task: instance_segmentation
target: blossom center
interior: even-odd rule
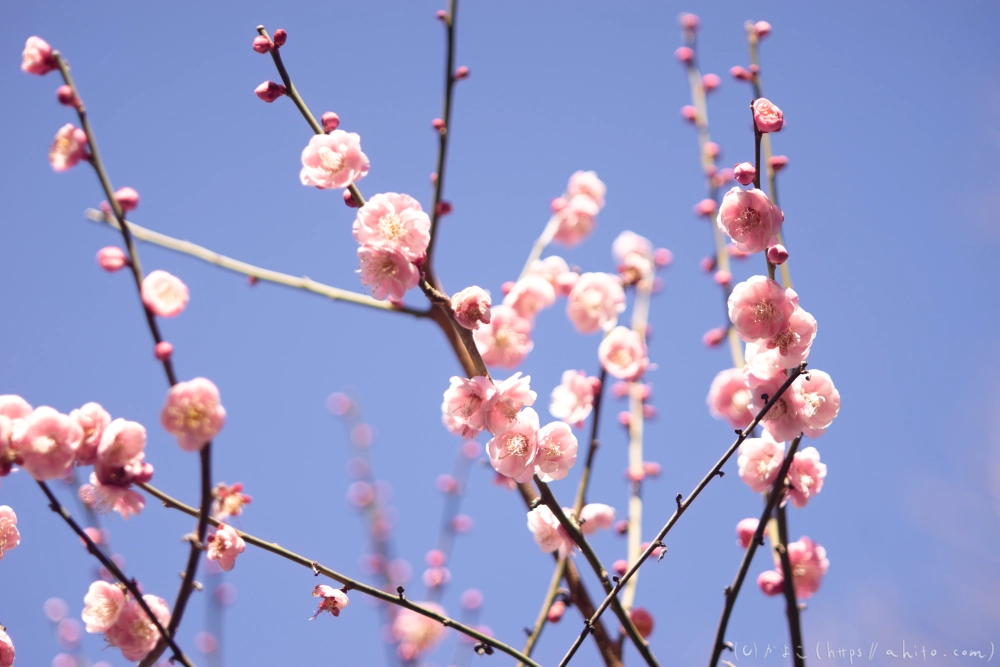
[[[528,438],[521,434],[513,434],[507,437],[506,448],[508,456],[520,456],[527,452],[528,446]]]
[[[319,150],[320,161],[325,169],[331,172],[336,173],[342,170],[345,164],[345,157],[341,152],[325,147]]]
[[[462,406],[460,410],[461,417],[468,418],[478,411],[483,401],[481,397],[477,395],[471,395]]]
[[[780,399],[774,403],[763,418],[766,421],[777,421],[786,415],[787,411],[787,407],[783,399]]]
[[[772,347],[780,348],[783,351],[787,351],[787,348],[798,343],[800,339],[800,335],[789,329],[787,329],[780,333],[771,340]]]
[[[754,208],[747,208],[742,211],[736,220],[736,229],[739,234],[744,236],[749,235],[758,230],[761,225],[761,216]]]
[[[815,393],[803,393],[804,406],[803,413],[806,417],[814,417],[825,402],[825,398]]]
[[[57,446],[57,442],[53,437],[46,435],[32,439],[32,449],[39,454],[44,455],[50,454],[56,450]]]
[[[633,355],[628,350],[622,349],[617,349],[609,355],[609,360],[617,366],[624,367],[633,363]]]
[[[396,240],[403,235],[405,231],[400,217],[393,213],[382,216],[379,221],[379,228],[382,236],[388,240]]]
[[[775,307],[771,301],[764,300],[756,303],[752,306],[752,310],[754,318],[754,322],[758,323],[765,322],[772,322],[777,321],[780,317],[779,309]]]

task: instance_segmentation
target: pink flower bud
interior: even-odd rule
[[[557,623],[561,620],[566,608],[566,603],[562,600],[555,600],[550,607],[547,616],[547,620],[551,623]]]
[[[446,11],[442,9],[443,10],[437,10],[436,14],[435,14],[437,19],[443,22],[446,22],[448,18],[448,15]]]
[[[758,585],[764,594],[770,596],[776,596],[782,594],[784,581],[783,576],[780,572],[773,570],[769,570],[760,574],[757,581]]]
[[[169,360],[172,356],[174,348],[172,344],[166,341],[161,341],[154,346],[154,354],[156,359],[162,362]]]
[[[682,118],[691,123],[695,123],[697,119],[697,111],[695,107],[690,105],[686,105],[681,108],[680,113]]]
[[[658,557],[662,550],[662,547],[657,546],[650,552],[652,557]],[[645,551],[649,546],[651,542],[643,542],[641,545],[641,550]]]
[[[271,103],[286,93],[286,89],[284,85],[271,81],[265,81],[255,89],[255,94],[263,101],[267,103]]]
[[[464,591],[463,592],[460,597],[460,603],[465,609],[474,610],[479,608],[483,604],[484,598],[482,592],[477,589],[471,588]]]
[[[454,477],[448,474],[442,474],[437,477],[435,484],[438,490],[444,493],[453,493],[458,489],[458,485]]]
[[[700,265],[701,268],[705,273],[714,271],[716,264],[716,258],[713,256],[706,256],[701,260]]]
[[[436,118],[432,120],[432,127],[441,134],[445,131],[445,125],[444,121],[440,118]]]
[[[717,202],[713,199],[707,198],[702,200],[693,207],[694,213],[699,216],[708,217],[712,217],[715,215],[717,208]]]
[[[629,524],[627,520],[624,519],[617,522],[614,527],[615,532],[619,535],[624,535],[627,533]]]
[[[455,533],[465,533],[471,531],[474,525],[473,519],[467,515],[463,514],[459,514],[452,519],[451,526]]]
[[[753,102],[753,112],[754,118],[757,128],[760,132],[767,133],[780,131],[784,123],[783,114],[779,108],[765,98],[759,98]]]
[[[476,459],[481,454],[481,446],[476,441],[468,441],[463,445],[462,452],[465,457],[470,460]]]
[[[716,187],[721,187],[731,181],[735,178],[734,170],[729,168],[724,168],[719,170],[717,174],[713,180]]]
[[[685,30],[692,32],[696,31],[700,24],[699,17],[691,13],[682,13],[678,20],[681,27]]]
[[[115,197],[118,201],[119,205],[124,212],[127,212],[136,209],[139,203],[139,195],[133,188],[127,187],[120,188],[115,194]]]
[[[751,81],[753,77],[750,71],[745,68],[741,66],[735,66],[730,69],[730,75],[737,80],[746,81]]]
[[[463,65],[457,68],[454,77],[457,80],[465,79],[469,76],[470,72],[469,68]]]
[[[712,158],[716,158],[722,152],[718,144],[714,142],[707,142],[704,147],[704,151],[708,156]]]
[[[77,99],[71,87],[67,85],[62,85],[57,88],[56,92],[56,96],[59,103],[66,106],[77,106]]]
[[[706,92],[711,92],[718,88],[721,84],[721,79],[717,74],[709,73],[702,76],[702,84]]]
[[[323,128],[326,133],[329,133],[335,130],[339,127],[340,121],[338,114],[331,111],[329,111],[322,114],[321,121]]]
[[[643,469],[646,475],[652,477],[656,477],[660,475],[662,471],[662,466],[658,462],[650,461],[645,461],[643,464]]]
[[[129,264],[128,258],[125,252],[119,248],[114,246],[109,246],[99,250],[96,257],[98,263],[101,268],[110,273],[117,272]]]
[[[253,41],[253,50],[258,53],[265,54],[269,52],[274,44],[266,37],[262,35],[256,36]]]
[[[623,559],[619,559],[613,563],[612,567],[616,574],[623,576],[627,572],[628,568],[628,562]]]
[[[775,265],[780,265],[787,261],[789,255],[784,246],[780,244],[777,244],[767,249],[767,257],[770,262]]]
[[[748,185],[752,183],[757,173],[755,167],[747,161],[736,165],[734,169],[735,180],[742,185]]]
[[[755,518],[747,518],[742,520],[737,524],[736,529],[739,544],[745,549],[750,545],[753,536],[759,525],[759,520]]]
[[[646,638],[651,635],[654,625],[653,617],[647,609],[639,607],[634,607],[628,611],[628,615],[641,637]]]
[[[632,482],[641,482],[645,477],[645,473],[642,469],[636,470],[632,470],[630,469],[625,471],[625,478]]]
[[[452,204],[447,201],[440,201],[437,205],[435,211],[438,216],[443,216],[451,213],[453,209]]]
[[[283,29],[277,29],[274,33],[273,38],[274,46],[279,47],[283,46],[287,40],[287,31]]]
[[[756,76],[759,72],[759,65],[755,64],[751,64],[749,67],[749,70],[752,76]]]
[[[434,549],[427,552],[425,556],[425,563],[430,567],[440,567],[444,566],[447,560],[446,556],[441,550]]]
[[[617,419],[620,424],[627,427],[631,421],[631,414],[627,411],[620,411],[617,416]]]
[[[354,198],[352,192],[348,189],[343,190],[343,196],[344,202],[348,207],[353,208],[358,208],[358,203]]]
[[[726,285],[730,284],[732,280],[732,276],[730,272],[723,270],[718,270],[714,275],[714,279],[717,284],[722,285]]]
[[[769,158],[769,164],[774,172],[778,172],[787,166],[788,160],[787,156],[781,155],[776,155]]]
[[[647,404],[642,406],[643,408],[643,415],[646,420],[653,419],[657,416],[658,412],[654,405]]]
[[[659,267],[665,267],[670,265],[673,260],[673,254],[668,248],[657,248],[654,252],[654,262]]]
[[[44,75],[51,71],[57,67],[51,46],[47,42],[36,36],[32,36],[27,39],[25,47],[22,53],[22,59],[21,70],[27,73],[38,75]]]
[[[718,346],[724,341],[727,334],[727,328],[723,327],[719,327],[708,330],[702,337],[702,341],[705,346],[711,348]]]
[[[753,27],[756,34],[758,38],[762,38],[767,36],[772,30],[772,26],[767,22],[762,20],[755,23]]]
[[[694,51],[690,47],[682,46],[677,49],[674,54],[676,59],[684,64],[689,65],[693,62],[694,56]]]

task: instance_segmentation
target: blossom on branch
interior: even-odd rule
[[[361,151],[359,134],[335,130],[328,134],[314,135],[302,154],[302,169],[300,173],[300,179],[303,185],[326,189],[344,188],[368,174],[370,164],[367,156]]]
[[[562,374],[562,383],[554,388],[551,394],[550,412],[552,416],[576,427],[581,428],[585,419],[589,416],[592,411],[596,393],[600,390],[600,380],[595,377],[588,377],[584,371],[568,370]]]
[[[207,558],[211,561],[215,561],[223,571],[231,571],[234,567],[237,556],[245,550],[245,540],[232,528],[225,524],[220,524],[215,533],[208,536],[206,552]]]
[[[11,507],[3,504],[0,508],[0,561],[5,556],[6,552],[18,546],[20,542],[20,536],[17,527],[17,518],[15,513]]]
[[[638,333],[623,326],[617,326],[608,333],[602,341],[598,350],[598,355],[603,368],[610,374],[618,379],[634,381],[643,375],[649,364],[646,346]]]
[[[783,213],[779,207],[775,206],[761,190],[755,189],[744,190],[734,186],[723,198],[716,220],[719,230],[731,237],[739,250],[748,253],[760,252],[777,243],[777,237],[784,219]]]
[[[580,276],[568,297],[567,314],[577,330],[583,334],[593,333],[617,321],[618,316],[626,309],[625,296],[619,277],[606,273],[585,273]]]
[[[136,600],[132,599],[128,601],[115,622],[106,632],[105,636],[109,644],[119,648],[126,660],[140,661],[155,647],[161,637],[159,631]],[[167,627],[171,617],[167,603],[163,599],[153,595],[144,595],[143,599],[152,611],[162,627]]]
[[[11,447],[17,454],[19,463],[35,480],[42,481],[60,478],[68,472],[72,466],[76,451],[83,439],[83,430],[75,420],[58,412],[51,407],[43,406],[34,410],[14,432]]]
[[[397,650],[398,654],[403,660],[410,661],[434,647],[444,634],[445,627],[437,620],[423,615],[411,609],[403,608],[398,613],[392,625],[392,634],[399,643]],[[431,602],[417,602],[413,604],[445,616],[445,610],[438,604]]]
[[[803,536],[797,541],[788,544],[787,550],[793,576],[793,584],[797,600],[808,599],[819,590],[822,580],[829,568],[829,561],[826,556],[826,549],[807,537]]]
[[[494,435],[500,434],[510,428],[516,422],[518,414],[522,408],[532,406],[537,398],[537,393],[530,389],[530,376],[521,377],[519,372],[496,385],[489,396],[485,409],[485,421],[487,430]]]
[[[443,423],[450,432],[465,438],[475,437],[486,428],[486,407],[495,390],[492,382],[484,376],[476,376],[472,378],[453,376],[450,380],[450,386],[444,393],[444,398],[441,409]]]
[[[340,614],[340,610],[349,605],[349,600],[346,594],[342,590],[326,585],[317,585],[311,594],[315,597],[321,597],[320,603],[315,613],[309,620],[313,620],[319,616],[322,612],[327,611],[337,618]]]
[[[813,496],[821,491],[827,472],[827,466],[821,462],[818,450],[814,447],[808,447],[795,453],[789,469],[787,478],[789,483],[789,497],[795,507],[800,508],[804,507]]]
[[[540,549],[544,553],[550,553],[556,551],[561,558],[565,558],[573,551],[575,544],[572,539],[562,526],[558,519],[547,505],[541,504],[527,513],[527,525]],[[564,512],[570,513],[573,511],[564,508]]]
[[[143,279],[141,289],[141,297],[144,304],[153,314],[163,317],[174,317],[180,314],[185,309],[189,299],[189,291],[187,287],[180,279],[166,271],[160,270],[154,270]]]
[[[406,194],[387,193],[373,195],[359,211],[353,225],[353,236],[360,244],[381,245],[398,249],[409,261],[416,261],[424,256],[430,240],[430,219],[415,199]]]
[[[125,594],[120,585],[100,580],[92,583],[84,599],[84,608],[81,615],[88,633],[104,633],[114,625],[125,606],[126,602]]]
[[[56,134],[49,153],[49,160],[53,170],[57,172],[66,171],[88,157],[87,149],[88,140],[85,132],[71,124],[65,124]]]
[[[419,271],[399,248],[382,244],[366,244],[359,247],[357,252],[360,264],[359,273],[362,284],[371,288],[373,298],[384,301],[387,297],[400,302],[408,290],[418,285],[420,276]]]
[[[569,425],[561,421],[549,423],[538,431],[539,450],[535,462],[535,473],[544,483],[564,479],[576,462],[578,450],[578,442]]]
[[[491,320],[487,325],[479,327],[473,334],[479,351],[487,365],[511,368],[521,363],[534,346],[531,340],[532,324],[530,320],[521,316],[510,306],[501,305],[493,308],[491,312]]]
[[[794,292],[783,287],[773,280],[762,276],[753,276],[748,280],[736,285],[728,298],[728,311],[730,320],[743,340],[750,342],[762,339],[770,339],[778,335],[788,326],[790,317],[797,306],[797,297]]]
[[[208,379],[199,377],[192,380],[176,384],[169,390],[166,402],[161,412],[161,422],[165,429],[177,437],[179,446],[186,451],[197,451],[214,438],[225,424],[226,412],[220,401],[220,395],[217,387]]]
[[[22,55],[22,59],[21,70],[27,73],[37,75],[44,75],[57,68],[53,50],[49,44],[44,40],[36,36],[32,36],[27,39]]]
[[[475,330],[479,328],[480,322],[488,324],[491,318],[491,298],[488,292],[477,286],[470,286],[453,295],[451,299],[453,313],[457,322],[466,329]]]
[[[754,418],[748,407],[751,400],[751,391],[747,384],[743,370],[736,368],[730,368],[719,372],[713,380],[706,400],[711,414],[717,419],[727,419],[734,427],[743,428]]]
[[[534,467],[539,448],[538,440],[539,422],[536,411],[530,407],[522,410],[513,424],[504,432],[494,436],[487,444],[487,451],[491,464],[496,471],[521,483],[530,481],[534,473]]]
[[[76,462],[80,465],[92,465],[96,460],[98,447],[101,441],[104,431],[111,422],[111,417],[100,405],[94,402],[89,402],[80,408],[70,412],[69,417],[77,422],[83,431],[83,438],[76,451]]]

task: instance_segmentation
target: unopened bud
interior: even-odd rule
[[[781,155],[776,155],[769,158],[769,164],[773,171],[777,172],[781,170],[787,166],[788,162],[787,156]]]
[[[700,24],[699,17],[691,13],[684,13],[679,17],[678,22],[683,29],[694,33],[698,28]]]
[[[265,81],[255,89],[255,93],[261,100],[267,103],[271,103],[286,93],[286,89],[284,85],[271,81]]]
[[[448,18],[448,15],[446,11],[442,9],[443,10],[437,10],[436,14],[436,18],[442,22],[446,22]]]
[[[154,352],[156,359],[162,362],[169,360],[172,356],[174,349],[173,345],[166,341],[161,341],[155,345]]]
[[[114,246],[108,246],[100,250],[97,254],[97,262],[102,269],[110,273],[117,272],[129,264],[128,255],[121,249]]]
[[[704,147],[704,151],[708,156],[712,158],[716,158],[721,153],[721,149],[717,143],[713,142],[707,142]]]
[[[455,72],[454,79],[459,80],[464,79],[468,77],[470,73],[469,67],[463,65],[457,68]]]
[[[754,120],[759,131],[766,133],[777,132],[782,129],[784,122],[782,111],[775,105],[765,98],[759,98],[753,102],[753,112]]]
[[[757,581],[759,587],[765,595],[772,596],[776,596],[783,593],[784,578],[782,574],[774,570],[769,570],[760,574]]]
[[[273,38],[273,42],[275,47],[281,47],[286,43],[287,39],[287,31],[283,29],[277,29],[274,33]]]
[[[628,562],[623,559],[619,559],[614,562],[612,566],[613,569],[619,576],[623,576],[627,571],[628,567]]]
[[[711,92],[718,88],[721,84],[721,80],[719,76],[712,73],[703,75],[702,80],[702,84],[706,92]]]
[[[126,212],[136,209],[139,203],[139,195],[133,188],[127,187],[122,187],[114,194],[122,210]]]
[[[677,60],[685,64],[689,65],[693,62],[694,56],[694,51],[690,47],[682,46],[677,49],[674,54]]]
[[[444,121],[440,118],[434,118],[432,121],[432,127],[441,134],[445,131],[445,125]]]
[[[59,103],[66,106],[77,106],[77,99],[71,87],[67,85],[62,85],[57,88],[56,92],[56,96]]]
[[[688,122],[695,123],[697,119],[697,111],[695,107],[690,105],[686,105],[681,108],[680,113],[681,117]]]
[[[339,127],[340,121],[338,114],[329,110],[321,115],[321,122],[325,133],[329,133],[335,130]]]
[[[716,258],[713,256],[706,256],[701,260],[700,265],[701,268],[705,273],[714,271],[716,264]]]
[[[702,337],[702,341],[705,346],[711,348],[716,347],[724,341],[727,334],[727,329],[724,327],[719,327],[708,330]]]
[[[756,168],[748,162],[744,162],[736,165],[734,168],[734,174],[736,181],[742,185],[747,185],[751,184],[756,176]]]
[[[741,66],[734,66],[729,71],[731,76],[737,80],[744,81],[751,81],[753,78],[753,76],[749,70]]]
[[[344,202],[348,207],[353,208],[358,208],[358,204],[354,197],[352,193],[348,188],[343,191],[343,196]]]
[[[725,270],[720,270],[715,272],[714,277],[715,282],[721,286],[730,284],[732,280],[732,276],[730,272]]]
[[[736,527],[738,542],[743,549],[747,548],[750,544],[753,536],[759,525],[759,520],[754,518],[746,518],[738,523]]]
[[[775,265],[780,265],[787,261],[789,254],[783,245],[777,244],[767,249],[767,257],[770,262]]]
[[[665,267],[670,265],[673,260],[673,254],[668,248],[657,248],[654,252],[654,262],[659,267]]]
[[[258,53],[265,54],[269,52],[274,44],[266,37],[262,35],[256,36],[253,41],[253,50]]]
[[[755,23],[753,27],[756,34],[758,38],[762,38],[767,36],[772,30],[772,26],[767,22],[762,20]]]
[[[435,212],[436,212],[438,216],[443,216],[451,213],[453,209],[452,204],[447,201],[440,201],[436,206]]]
[[[628,611],[628,615],[639,634],[644,639],[651,635],[654,625],[653,617],[649,611],[644,608],[638,607],[634,607]]]
[[[713,199],[707,198],[702,200],[697,204],[693,208],[695,214],[699,216],[708,217],[715,215],[717,208],[717,202]]]
[[[550,607],[547,616],[547,620],[551,623],[557,623],[561,620],[566,608],[565,602],[561,600],[555,600]]]

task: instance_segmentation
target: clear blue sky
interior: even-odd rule
[[[690,212],[703,193],[694,133],[677,115],[688,99],[686,79],[671,55],[679,43],[675,14],[686,9],[702,16],[702,67],[723,75],[723,87],[710,101],[713,132],[727,166],[751,157],[747,86],[730,81],[728,68],[747,64],[743,20],[768,19],[775,28],[763,49],[765,90],[790,123],[774,145],[792,161],[780,184],[793,273],[803,304],[820,322],[810,364],[832,374],[844,400],[841,415],[818,446],[830,471],[822,495],[790,517],[792,537],[807,534],[829,550],[830,574],[802,617],[807,644],[987,649],[1000,639],[1000,444],[995,259],[1000,248],[998,7],[992,3],[708,3],[468,2],[459,9],[458,61],[473,72],[457,91],[447,195],[456,209],[440,226],[439,274],[450,292],[474,283],[495,291],[515,275],[572,171],[592,168],[608,183],[608,204],[591,239],[563,256],[588,270],[613,270],[609,244],[621,229],[633,229],[677,257],[651,313],[656,419],[647,429],[647,457],[662,462],[665,473],[646,487],[646,527],[651,535],[732,439],[732,429],[708,416],[703,400],[712,376],[728,364],[725,349],[704,350],[699,336],[719,321],[718,289],[697,267],[710,248],[709,229]],[[88,167],[53,175],[45,155],[54,132],[74,116],[54,101],[55,77],[27,77],[17,69],[24,39],[39,34],[69,57],[115,185],[136,187],[143,199],[134,221],[263,266],[358,290],[350,212],[335,193],[299,185],[299,155],[311,133],[288,99],[265,106],[252,93],[261,80],[277,78],[270,60],[249,48],[258,23],[289,30],[285,61],[313,111],[335,110],[347,130],[359,132],[373,167],[362,192],[405,191],[428,203],[436,142],[429,121],[440,113],[443,40],[434,2],[264,3],[25,3],[8,7],[0,32],[4,138],[0,286],[6,324],[0,330],[0,389],[67,412],[90,400],[149,427],[155,485],[193,503],[198,463],[156,425],[165,388],[129,278],[99,271],[93,255],[117,236],[82,218],[104,196]],[[396,547],[419,571],[436,534],[442,503],[432,480],[451,468],[457,441],[440,426],[439,397],[458,368],[436,327],[267,285],[248,288],[242,277],[145,245],[143,265],[172,271],[193,290],[186,313],[162,324],[182,377],[210,376],[220,388],[230,419],[216,446],[216,479],[244,482],[254,498],[241,527],[354,575],[364,547],[360,521],[346,503],[348,445],[339,424],[323,407],[328,393],[351,387],[379,435],[373,453],[378,475],[393,485],[399,516]],[[358,594],[346,614],[309,623],[311,572],[249,547],[230,576],[240,595],[226,615],[226,665],[382,664],[377,614]],[[665,665],[705,661],[727,585],[740,562],[732,526],[761,510],[759,500],[732,474],[712,484],[670,535],[668,557],[643,570],[638,602],[656,614],[652,645]],[[471,586],[485,593],[482,621],[518,646],[537,611],[552,562],[530,540],[520,499],[490,484],[492,470],[475,467],[466,506],[477,527],[457,544],[445,607],[458,614],[458,593]],[[78,615],[94,565],[24,473],[3,479],[0,501],[18,512],[23,543],[0,563],[0,620],[15,639],[20,665],[46,665],[57,651],[41,609],[44,599],[60,595]],[[146,589],[173,601],[193,521],[150,502],[138,520],[108,519],[114,544]],[[574,335],[561,305],[540,315],[533,353],[522,367],[544,398],[567,368],[596,369],[596,338]],[[749,586],[738,601],[728,638],[760,646],[786,642],[782,603]],[[592,498],[625,510],[625,436],[608,418]],[[557,661],[581,626],[574,610],[546,633],[536,654],[545,665]],[[203,626],[204,596],[198,596],[180,634],[185,647]],[[605,563],[624,556],[624,540],[605,534],[594,539]],[[91,659],[125,663],[96,636],[83,644]],[[735,269],[739,279],[761,271],[759,259]],[[447,665],[455,639],[430,659]],[[569,498],[575,474],[555,489]],[[595,664],[589,644],[579,663]]]

